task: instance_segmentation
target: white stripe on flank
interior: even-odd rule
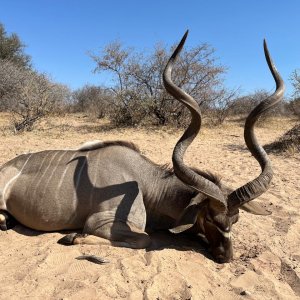
[[[40,172],[47,157],[49,153],[47,153],[42,160],[42,162],[41,162],[34,178],[32,182],[33,183],[37,181],[35,180],[39,177],[40,177],[39,171]]]
[[[64,151],[59,158],[58,157],[57,163],[53,168],[49,177],[48,176],[48,180],[45,186],[44,185],[44,189],[43,196],[46,192],[46,190],[48,186],[49,185],[52,178],[55,173],[55,172],[57,169],[62,158],[67,152]]]
[[[46,159],[47,159],[50,153],[49,151],[48,153],[46,153],[37,171],[35,176],[34,177],[32,181],[31,188],[30,186],[32,193],[32,194],[36,194],[36,191],[39,184],[39,182],[41,179],[40,172]]]
[[[4,201],[5,198],[5,194],[10,185],[20,176],[22,172],[28,161],[32,155],[31,153],[29,156],[22,167],[20,171],[7,182],[3,190],[2,196]]]
[[[51,166],[52,162],[59,153],[60,152],[58,152],[54,153],[54,154],[50,160],[49,164],[48,165],[45,169],[43,173],[41,174],[37,184],[35,188],[35,195],[36,195],[38,188],[39,190],[39,185],[40,185],[44,177]]]
[[[68,161],[65,166],[64,170],[62,174],[59,182],[56,189],[55,193],[55,197],[57,208],[59,213],[61,213],[62,209],[61,209],[63,205],[64,205],[62,200],[66,200],[64,199],[59,199],[59,197],[62,197],[61,192],[61,190],[62,186],[64,191],[65,186],[63,186],[64,181],[66,177],[68,171],[72,166],[71,162],[77,154],[77,152],[76,152],[72,154],[72,155],[68,160]],[[73,178],[73,174],[71,174],[71,178]],[[70,153],[66,151],[65,153]]]
[[[73,164],[68,163],[66,167],[63,172],[60,180],[56,191],[56,195],[55,198],[58,199],[58,195],[60,190],[66,174],[68,170],[72,165]],[[77,153],[74,153],[69,160],[70,163],[73,160]]]
[[[21,175],[21,171],[19,172],[7,182],[3,190],[3,199],[5,199],[5,194],[7,189],[10,185],[12,183]]]

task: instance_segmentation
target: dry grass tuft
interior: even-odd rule
[[[300,153],[300,124],[297,124],[283,135],[276,141],[272,143],[268,144],[264,147],[268,153],[280,154],[285,153],[283,154],[293,155],[296,153]]]

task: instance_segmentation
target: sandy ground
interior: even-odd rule
[[[219,265],[212,260],[204,245],[186,238],[159,233],[152,236],[155,250],[137,250],[104,246],[94,246],[80,245],[67,247],[57,244],[57,240],[62,237],[64,233],[40,233],[20,226],[6,232],[0,231],[0,299],[247,299],[300,299],[300,187],[300,157],[298,153],[291,156],[270,156],[274,166],[275,176],[269,191],[259,198],[264,201],[272,212],[271,216],[255,216],[241,211],[239,222],[233,228],[234,259],[231,263]],[[93,123],[87,123],[84,118],[73,117],[60,119],[48,119],[42,124],[45,129],[14,136],[5,129],[0,130],[1,141],[0,148],[1,153],[0,164],[22,153],[50,149],[73,148],[85,141],[94,139],[109,140],[119,139],[135,141],[145,155],[155,162],[163,164],[170,162],[173,147],[181,132],[180,130],[136,129],[115,129],[109,130],[108,126],[98,126]],[[232,187],[238,187],[259,174],[259,167],[244,146],[242,135],[244,129],[237,123],[227,123],[223,128],[204,129],[187,153],[186,162],[201,169],[213,171],[221,175],[225,183]],[[294,124],[286,119],[257,129],[257,133],[262,144],[272,142],[287,130]],[[111,262],[102,266],[75,258],[82,254],[95,254],[106,258]],[[0,115],[0,126],[8,125],[6,115]]]

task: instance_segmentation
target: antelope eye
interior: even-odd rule
[[[225,232],[230,232],[231,228],[230,226],[224,226],[223,224],[223,226],[219,224],[217,224],[218,228]]]
[[[217,220],[211,220],[207,219],[207,223],[208,222],[219,229],[220,230],[224,232],[230,232],[231,227],[227,224],[227,227],[226,225],[216,221]]]

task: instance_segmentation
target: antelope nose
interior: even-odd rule
[[[217,263],[224,263],[229,262],[232,258],[232,251],[228,251],[226,252],[223,246],[218,246],[220,247],[217,247],[213,253],[212,253],[214,258]]]
[[[215,258],[217,263],[226,263],[230,261],[230,258],[223,255],[219,255]]]

